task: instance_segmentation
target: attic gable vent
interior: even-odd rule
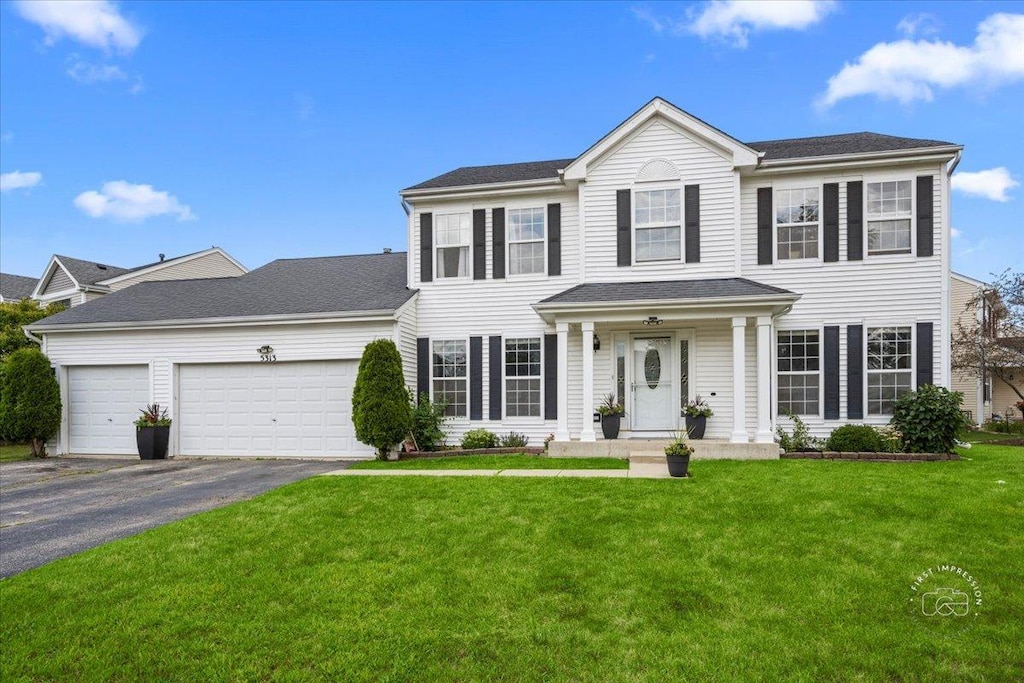
[[[676,180],[680,179],[680,173],[673,163],[665,159],[658,158],[646,162],[641,168],[637,175],[637,182]]]

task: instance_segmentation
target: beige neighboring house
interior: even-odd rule
[[[952,370],[952,388],[964,394],[963,409],[970,412],[972,421],[979,425],[991,419],[993,414],[1004,416],[1009,410],[1017,419],[1021,419],[1021,412],[1015,405],[1020,399],[1010,386],[1004,381],[981,372],[965,373]],[[989,306],[970,306],[972,299],[987,288],[988,284],[952,271],[950,299],[954,338],[959,323],[966,327],[977,326],[983,333],[992,325],[986,321]],[[1011,374],[1009,379],[1019,390],[1024,390],[1024,366],[1019,371]],[[1024,340],[1011,337],[1004,340],[1007,345],[1024,346]]]
[[[125,268],[58,255],[53,256],[30,295],[43,305],[59,302],[70,308],[142,282],[232,277],[240,276],[248,272],[244,266],[219,247],[213,247],[207,250],[168,259],[161,253],[159,261],[132,268]]]

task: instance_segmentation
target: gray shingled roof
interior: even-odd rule
[[[540,304],[569,303],[613,303],[617,302],[683,300],[711,298],[745,298],[778,295],[796,295],[791,291],[755,282],[745,278],[721,278],[666,281],[589,283],[578,285],[541,301]]]
[[[574,160],[570,158],[544,161],[469,167],[461,167],[406,189],[411,190],[466,186],[473,185],[547,179],[557,179],[559,170],[563,169]]]
[[[38,280],[34,278],[23,276],[4,273],[0,273],[0,294],[4,299],[13,301],[28,298],[33,292]]]
[[[88,285],[129,272],[129,269],[82,260],[62,255],[56,255],[70,275],[81,285]]]
[[[39,322],[40,327],[97,323],[144,322],[297,314],[350,313],[365,311],[394,311],[411,298],[416,291],[406,288],[406,253],[399,253],[278,260],[238,277],[141,283],[76,307]]]

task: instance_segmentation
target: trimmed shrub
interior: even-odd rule
[[[393,340],[379,339],[367,344],[361,357],[352,400],[352,415],[357,437],[361,442],[376,448],[380,459],[385,459],[394,446],[404,440],[413,425],[408,391],[405,385],[401,358]]]
[[[409,396],[412,407],[412,435],[419,450],[424,451],[434,451],[444,444],[445,435],[442,429],[443,424],[446,419],[445,412],[446,404],[442,402],[431,402],[429,394],[422,393],[417,403],[414,398],[414,392],[410,391]]]
[[[953,453],[957,435],[967,428],[968,421],[961,411],[962,394],[932,385],[924,385],[915,392],[909,393],[898,399],[895,405],[892,423],[902,435],[905,449],[909,452],[940,453]]]
[[[496,448],[498,445],[498,437],[494,433],[484,429],[474,429],[465,433],[461,441],[461,448],[466,449],[479,449]]]
[[[503,448],[524,448],[528,445],[529,439],[525,434],[513,432],[499,438],[499,446]]]
[[[882,438],[874,428],[868,425],[859,425],[847,424],[839,427],[832,431],[826,443],[826,450],[848,452],[882,452],[883,448]]]
[[[0,372],[0,439],[16,442],[30,442],[34,457],[45,457],[45,442],[58,431],[61,419],[61,409],[60,388],[49,361],[43,353],[33,346],[12,351],[4,360]]]

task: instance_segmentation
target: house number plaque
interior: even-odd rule
[[[277,359],[273,348],[269,345],[263,345],[257,349],[261,362],[275,362]]]

